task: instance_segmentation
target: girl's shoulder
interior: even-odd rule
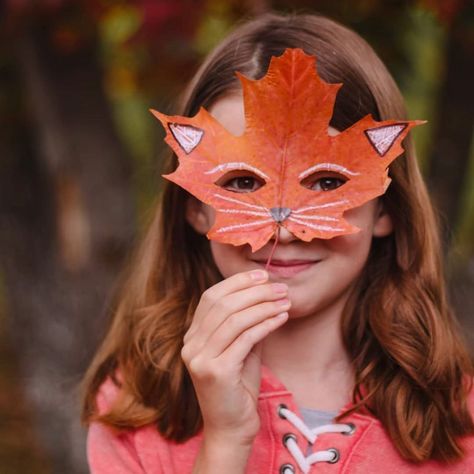
[[[470,413],[474,421],[474,377],[472,377],[467,380],[471,382],[470,390],[467,397],[467,406]]]
[[[104,474],[143,474],[143,471],[136,447],[135,442],[135,437],[131,431],[122,431],[116,430],[107,424],[100,421],[93,421],[89,424],[87,436],[87,458],[91,474],[97,473]],[[120,385],[109,376],[102,384],[99,389],[96,398],[96,418],[102,417],[110,412],[120,393]]]
[[[89,427],[87,439],[87,455],[90,468],[92,474],[143,474],[147,472],[159,474],[170,472],[191,472],[200,445],[201,435],[197,435],[182,443],[177,443],[167,439],[159,433],[156,424],[149,423],[136,428],[120,429],[113,428],[107,424],[100,421],[93,421]],[[109,377],[101,385],[96,398],[96,406],[99,417],[107,415],[122,398],[121,382],[119,377]]]
[[[101,385],[97,393],[96,400],[96,406],[98,415],[101,416],[107,413],[112,407],[119,396],[121,388],[120,377],[114,375],[114,377],[108,376]]]

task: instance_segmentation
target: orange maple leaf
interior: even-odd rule
[[[267,74],[261,80],[251,80],[237,73],[242,85],[246,125],[244,135],[238,136],[232,135],[202,107],[194,117],[168,116],[156,111],[151,111],[162,123],[166,131],[165,140],[179,157],[179,168],[174,172],[164,176],[216,210],[216,221],[207,236],[211,239],[236,245],[249,244],[255,252],[268,242],[280,225],[305,242],[319,237],[325,239],[361,230],[346,221],[343,216],[344,211],[358,206],[384,193],[391,181],[388,175],[388,165],[403,152],[401,142],[411,128],[423,122],[391,120],[377,122],[369,115],[335,136],[329,136],[328,131],[337,92],[342,84],[329,84],[321,80],[316,71],[315,57],[307,55],[300,49],[287,49],[282,56],[272,58]],[[245,170],[245,175],[259,180],[262,186],[251,192],[236,192],[222,186],[225,176],[236,170]],[[341,178],[343,184],[334,189],[322,191],[308,185],[313,177],[322,175]]]

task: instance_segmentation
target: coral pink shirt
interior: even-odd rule
[[[422,473],[469,474],[474,473],[474,436],[463,438],[462,443],[467,456],[460,462],[450,465],[432,461],[417,465],[401,458],[380,422],[371,415],[355,413],[344,419],[343,424],[352,423],[355,428],[350,433],[326,432],[319,434],[313,444],[309,443],[300,431],[287,419],[280,416],[279,408],[283,404],[292,412],[301,417],[292,395],[266,367],[262,367],[262,378],[258,409],[261,420],[261,428],[255,440],[246,470],[246,474],[289,474],[293,473],[340,474],[409,474]],[[93,474],[191,474],[202,438],[201,433],[181,444],[164,439],[152,425],[117,434],[101,423],[92,423],[89,430],[87,444],[89,465]],[[103,413],[111,404],[118,389],[109,379],[103,385],[98,397],[98,408]],[[319,457],[315,453],[328,452],[331,448],[337,451],[338,459],[335,463],[323,462],[308,464],[304,459]],[[283,442],[287,434],[293,434],[292,443]],[[474,394],[469,401],[471,412],[474,412]],[[300,463],[295,459],[295,450],[301,452]]]

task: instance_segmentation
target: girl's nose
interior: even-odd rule
[[[283,226],[280,226],[278,230],[275,234],[272,240],[278,239],[278,243],[280,243],[285,244],[297,239],[298,238],[287,229]]]

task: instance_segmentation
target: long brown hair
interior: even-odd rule
[[[356,380],[353,409],[367,409],[380,419],[403,458],[417,462],[432,459],[453,461],[463,456],[458,437],[474,432],[474,426],[467,407],[467,396],[471,388],[472,364],[462,342],[446,298],[436,219],[410,143],[409,138],[405,142],[406,152],[390,166],[391,185],[382,199],[395,224],[394,234],[374,240],[367,264],[351,304],[345,308],[342,325],[345,344],[352,357]],[[207,238],[196,233],[185,221],[185,203],[189,194],[173,184],[166,182],[148,231],[134,255],[115,304],[110,328],[85,377],[83,421],[97,420],[118,428],[131,428],[154,423],[163,437],[180,442],[196,434],[202,426],[202,418],[192,383],[180,357],[182,341],[202,292],[222,278],[212,259]],[[376,120],[407,119],[402,97],[390,74],[369,45],[354,32],[324,17],[313,15],[287,15],[266,14],[239,27],[208,56],[185,92],[178,114],[192,116],[201,106],[208,107],[222,97],[240,89],[235,70],[255,79],[263,76],[272,56],[280,55],[287,47],[298,47],[317,57],[318,72],[325,81],[344,84],[338,95],[331,125],[342,131],[370,112]],[[119,372],[120,394],[108,413],[98,414],[96,404],[97,391],[108,376],[114,379]],[[170,154],[164,166],[164,172],[170,172],[177,167],[176,157]]]

